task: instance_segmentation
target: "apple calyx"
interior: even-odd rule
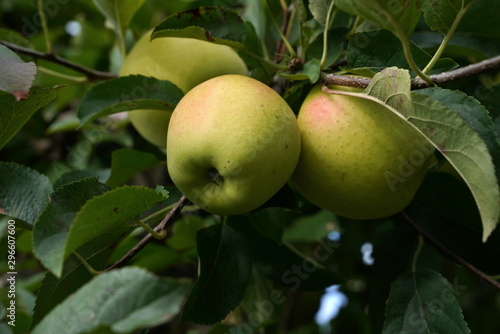
[[[213,168],[210,168],[208,172],[211,182],[217,185],[218,186],[222,186],[224,179],[223,177],[216,168],[212,167]]]

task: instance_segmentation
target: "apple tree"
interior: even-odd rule
[[[500,193],[499,189],[500,165],[500,2],[495,0],[122,0],[2,0],[0,7],[0,297],[0,333],[387,333],[500,333],[500,291]],[[225,75],[240,75],[232,83],[221,92],[211,79]],[[202,159],[206,173],[199,176],[189,163]],[[223,204],[224,210],[211,210],[214,198]],[[285,158],[277,146],[296,150]],[[209,184],[195,188],[195,178]],[[261,119],[271,109],[272,121]]]

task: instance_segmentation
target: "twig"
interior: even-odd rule
[[[401,212],[400,214],[407,223],[419,234],[430,244],[437,248],[439,250],[455,260],[455,261],[469,270],[479,277],[492,285],[496,288],[500,290],[500,282],[498,282],[488,275],[473,265],[462,258],[440,242],[431,235],[424,230],[413,221],[405,212]]]
[[[462,79],[476,75],[500,69],[500,55],[495,57],[487,59],[483,61],[453,70],[446,72],[440,73],[435,75],[431,75],[433,82],[437,84],[441,84]],[[426,88],[430,86],[426,82],[419,78],[412,79],[412,88],[415,89]]]
[[[54,54],[47,52],[42,52],[23,47],[0,39],[0,44],[4,45],[13,51],[21,53],[35,58],[36,59],[41,59],[53,62],[61,65],[67,68],[74,70],[83,74],[90,80],[108,80],[117,77],[118,75],[114,73],[97,71],[93,70],[82,65],[65,59],[58,56]]]
[[[154,238],[152,234],[149,233],[142,239],[121,258],[113,264],[104,270],[104,272],[109,271],[122,266],[127,262],[141,250]],[[183,195],[176,204],[173,208],[159,224],[153,229],[158,233],[162,233],[167,228],[167,224],[172,223],[175,217],[188,202],[189,202],[187,198]]]
[[[274,63],[280,63],[286,50],[286,46],[285,41],[281,37],[276,47]],[[290,17],[293,8],[293,4],[292,2],[288,8],[284,7],[283,8],[283,20],[281,28],[281,33],[285,34],[288,26]]]
[[[75,251],[72,252],[73,256],[75,256],[80,262],[89,272],[91,275],[95,276],[101,273],[100,271],[94,269],[87,261],[87,260]]]
[[[356,77],[352,76],[342,75],[329,74],[322,72],[321,74],[321,78],[326,84],[331,85],[336,85],[352,87],[359,88],[366,88],[372,80],[368,78]]]
[[[500,69],[500,55],[492,58],[473,64],[446,72],[436,74],[431,76],[432,81],[436,84],[441,84],[459,80],[476,75]],[[365,88],[370,84],[370,79],[350,76],[321,73],[322,80],[324,80],[326,84],[333,85],[337,85],[361,88]],[[412,89],[415,90],[432,86],[420,78],[415,78],[411,80]]]

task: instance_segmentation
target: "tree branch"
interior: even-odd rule
[[[106,272],[122,266],[126,263],[141,250],[154,238],[152,234],[149,233],[142,239],[121,258],[113,264],[105,269],[103,272]],[[155,227],[154,231],[158,233],[164,232],[171,223],[173,223],[175,217],[189,201],[184,195],[179,199],[179,200],[174,207],[159,224]]]
[[[36,59],[41,59],[49,61],[55,63],[59,64],[67,68],[74,70],[83,74],[90,80],[108,80],[117,77],[118,75],[114,73],[97,71],[86,67],[80,64],[67,60],[56,55],[51,53],[47,53],[34,50],[10,43],[4,40],[0,40],[0,44],[7,47],[13,51],[27,55],[32,57]]]
[[[489,72],[500,69],[500,55],[492,58],[473,64],[446,72],[433,75],[431,75],[431,78],[435,84],[440,84],[463,79],[480,74]],[[338,75],[325,73],[321,73],[321,79],[325,81],[326,84],[333,85],[337,85],[361,88],[366,88],[371,80],[367,78],[362,78],[342,75]],[[420,89],[432,86],[420,78],[415,78],[411,80],[412,86],[412,90]]]
[[[407,223],[430,244],[432,245],[440,251],[453,259],[458,263],[466,268],[472,272],[476,275],[492,285],[496,288],[500,290],[500,283],[473,265],[462,258],[440,242],[431,235],[424,230],[419,226],[405,213],[401,212],[400,214]]]
[[[431,75],[433,82],[437,84],[441,84],[462,79],[484,73],[500,69],[500,55],[495,57],[473,64],[446,72],[440,73],[435,75]],[[412,79],[412,88],[415,89],[426,88],[430,86],[426,82],[419,78]]]
[[[358,77],[343,75],[329,74],[322,72],[321,74],[321,78],[326,84],[331,85],[336,85],[352,87],[359,88],[366,88],[372,80],[370,78],[366,78]]]
[[[282,33],[286,36],[286,32],[289,22],[290,17],[293,7],[293,3],[291,3],[289,7],[283,7],[283,19],[281,29]],[[281,38],[280,38],[277,44],[275,53],[275,57],[274,62],[276,63],[280,63],[286,50],[286,46],[285,41]]]

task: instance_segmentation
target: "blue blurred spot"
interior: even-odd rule
[[[374,259],[372,256],[373,248],[373,244],[369,242],[365,242],[361,247],[362,259],[364,264],[369,265],[369,266],[374,264]]]
[[[82,30],[81,24],[77,21],[72,20],[72,21],[67,22],[65,26],[65,30],[69,35],[74,36],[74,37],[79,35],[81,32],[81,28]]]
[[[341,237],[341,234],[337,231],[333,231],[328,234],[328,239],[332,241],[336,242],[340,241]]]
[[[328,326],[331,320],[335,318],[338,314],[341,308],[348,304],[348,299],[340,290],[339,292],[340,285],[332,285],[326,289],[320,301],[320,306],[315,316],[316,323],[320,326]]]

